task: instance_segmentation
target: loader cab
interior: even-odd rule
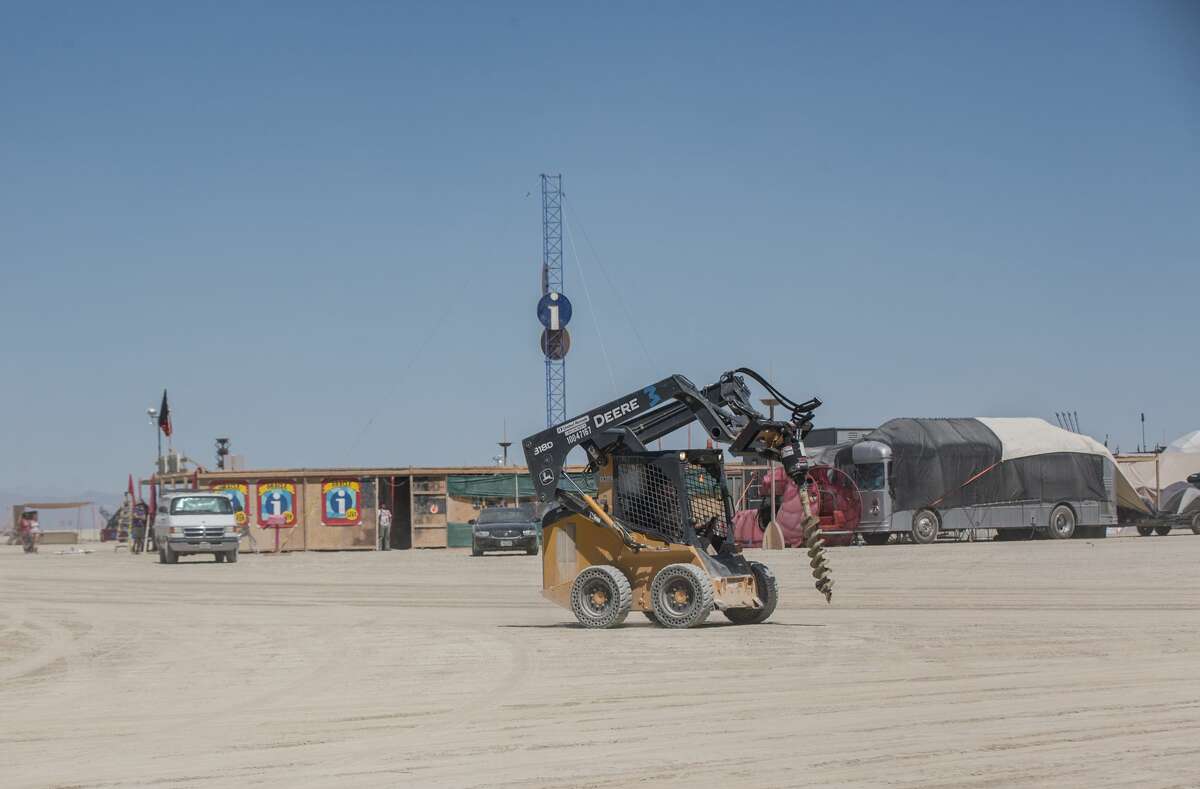
[[[878,441],[861,441],[852,445],[843,465],[843,470],[852,478],[859,489],[862,506],[860,529],[869,531],[873,528],[889,529],[892,511],[891,480],[891,470],[892,452],[890,447]]]

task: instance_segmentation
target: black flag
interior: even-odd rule
[[[167,391],[164,389],[161,405],[158,416],[158,425],[165,435],[170,437],[173,432],[167,396]]]

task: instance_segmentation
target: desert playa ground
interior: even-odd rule
[[[97,544],[90,555],[59,555],[53,545],[34,557],[0,546],[0,786],[131,786],[774,787],[1194,787],[1200,784],[1200,538],[1180,531],[1168,537],[1043,542],[837,548],[830,555],[837,587],[830,607],[811,589],[799,552],[762,553],[782,579],[784,600],[770,624],[735,628],[715,613],[707,626],[691,631],[662,631],[634,614],[619,631],[587,631],[538,595],[539,559],[521,556],[472,558],[458,551],[245,556],[234,566],[194,558],[169,567]]]

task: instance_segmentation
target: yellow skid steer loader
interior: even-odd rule
[[[778,589],[775,577],[766,565],[744,559],[732,536],[732,502],[726,485],[723,450],[648,451],[645,445],[698,420],[712,441],[726,443],[734,456],[777,461],[802,490],[802,501],[807,504],[807,465],[803,442],[820,399],[792,402],[754,371],[740,367],[701,390],[680,374],[672,376],[524,439],[522,444],[539,501],[556,504],[543,518],[543,596],[570,610],[584,627],[605,628],[620,625],[631,610],[641,611],[653,622],[672,629],[698,626],[717,608],[735,625],[765,622],[777,606]],[[806,545],[817,589],[830,601],[832,585],[816,518],[809,513],[805,521]],[[792,413],[787,420],[768,420],[753,408],[743,374],[759,382]],[[563,471],[568,453],[577,446],[584,448],[597,485],[595,497]]]

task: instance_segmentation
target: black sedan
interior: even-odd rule
[[[520,508],[506,508],[495,507],[483,509],[477,519],[472,521],[472,556],[480,556],[487,551],[523,551],[530,555],[537,555],[539,547],[539,534],[538,523],[531,519],[530,511]]]

